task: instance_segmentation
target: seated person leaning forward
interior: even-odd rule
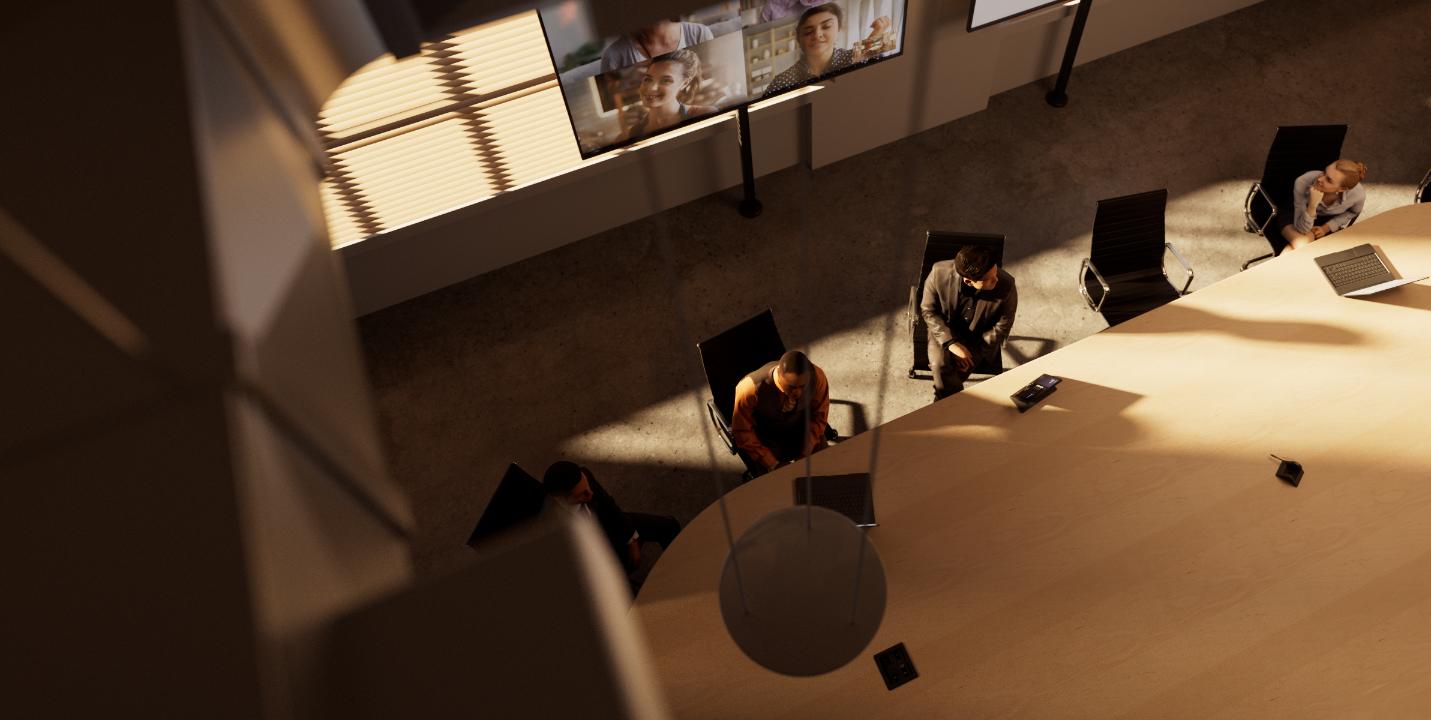
[[[826,433],[830,399],[828,381],[822,369],[810,362],[804,353],[791,351],[747,375],[736,386],[731,429],[737,448],[752,468],[761,468],[766,472],[807,456],[827,446]]]
[[[542,479],[543,486],[548,495],[562,502],[563,506],[572,512],[586,515],[595,520],[605,535],[629,579],[640,569],[642,564],[641,540],[656,542],[665,550],[680,530],[679,523],[673,517],[623,512],[614,499],[596,480],[589,469],[568,461],[558,461],[549,466]]]
[[[1363,210],[1366,194],[1362,181],[1366,173],[1366,165],[1347,159],[1340,159],[1321,171],[1315,170],[1302,174],[1293,183],[1291,218],[1282,218],[1288,223],[1280,229],[1291,249],[1295,250],[1350,225]]]
[[[996,364],[1014,321],[1017,307],[1017,295],[1014,278],[998,266],[993,249],[981,246],[964,246],[953,260],[934,263],[925,281],[920,312],[928,330],[928,358],[933,377],[936,400],[961,391],[964,382],[976,366]]]

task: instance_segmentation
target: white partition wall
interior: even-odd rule
[[[972,0],[969,26],[971,30],[979,29],[1032,12],[1040,9],[1066,0]]]

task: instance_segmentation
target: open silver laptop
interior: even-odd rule
[[[1425,279],[1429,276],[1410,278],[1396,278],[1377,252],[1370,244],[1363,244],[1349,249],[1316,257],[1316,261],[1337,293],[1345,297],[1366,296]]]

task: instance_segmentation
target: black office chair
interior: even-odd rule
[[[1093,311],[1101,314],[1113,326],[1162,305],[1186,293],[1194,278],[1194,271],[1173,245],[1165,240],[1165,209],[1168,191],[1166,189],[1099,201],[1092,234],[1090,256],[1082,261],[1079,280],[1079,292]],[[1180,291],[1170,283],[1163,266],[1164,252],[1171,252],[1188,274]],[[1101,287],[1101,295],[1097,302],[1092,299],[1091,290]],[[1097,283],[1096,287],[1087,280],[1090,272]]]
[[[719,435],[731,454],[740,456],[747,468],[746,479],[765,472],[738,451],[730,427],[736,386],[746,375],[763,365],[780,358],[786,351],[774,321],[772,312],[768,309],[753,317],[697,345],[711,394],[706,403],[709,416]],[[838,439],[838,433],[831,427],[827,427],[826,436],[829,440]]]
[[[1418,186],[1415,198],[1415,204],[1431,202],[1431,170],[1428,170]]]
[[[467,541],[468,546],[474,548],[503,532],[537,517],[544,509],[546,494],[541,482],[513,462],[507,470]]]
[[[1261,179],[1252,184],[1244,201],[1245,230],[1265,237],[1273,252],[1252,259],[1243,264],[1244,271],[1254,263],[1279,255],[1288,246],[1281,234],[1281,226],[1291,221],[1293,182],[1303,173],[1324,168],[1339,159],[1348,125],[1280,126],[1268,153]]]
[[[907,315],[911,333],[912,363],[908,373],[910,379],[932,379],[932,375],[921,375],[930,371],[927,353],[928,331],[920,310],[925,281],[934,263],[953,259],[963,247],[971,245],[985,246],[994,250],[997,262],[1002,268],[1005,235],[929,231],[916,284],[910,287]],[[990,377],[1003,373],[1001,348],[992,360],[981,359],[970,375],[971,380],[976,375]]]

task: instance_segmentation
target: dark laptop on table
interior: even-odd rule
[[[796,505],[812,504],[840,512],[861,528],[876,527],[871,486],[871,476],[867,472],[841,475],[798,477],[793,480],[794,500]],[[807,502],[807,486],[813,502]]]
[[[1429,276],[1396,279],[1371,244],[1363,244],[1349,249],[1317,257],[1316,261],[1337,293],[1345,297],[1365,296],[1423,280]]]

